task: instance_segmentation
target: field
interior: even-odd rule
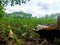
[[[34,30],[38,24],[42,24],[47,25],[52,24],[56,24],[57,22],[56,18],[42,18],[44,17],[40,18],[33,18],[35,17],[29,18],[20,18],[6,17],[4,15],[4,17],[0,19],[0,35],[1,33],[0,39],[2,43],[5,43],[8,45],[35,45],[39,44],[40,37],[39,39],[40,35],[35,32]],[[1,43],[1,45],[2,45],[2,44]],[[3,45],[4,45],[5,44],[3,44]]]

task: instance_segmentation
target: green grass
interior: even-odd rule
[[[13,18],[13,17],[4,17],[0,19],[0,27],[1,27],[1,29],[4,35],[8,35],[8,34],[11,29],[13,31],[14,35],[16,35],[17,38],[17,40],[18,38],[22,38],[23,40],[26,40],[24,39],[25,37],[22,36],[22,34],[26,32],[27,33],[27,38],[29,38],[32,35],[32,38],[36,38],[40,36],[36,33],[33,30],[38,24],[56,24],[57,20],[55,18]],[[27,32],[27,31],[29,31]],[[32,34],[33,34],[33,35]],[[15,39],[14,40],[15,40]],[[18,43],[18,42],[17,43]]]

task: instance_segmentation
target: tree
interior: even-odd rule
[[[0,0],[0,4],[4,5],[5,6],[9,4],[7,3],[11,3],[11,6],[15,5],[13,4],[17,4],[21,5],[21,3],[26,3],[27,1],[31,1],[29,0]]]
[[[46,14],[45,18],[49,18],[49,15]]]
[[[25,13],[22,11],[20,11],[21,15],[23,15],[24,18],[31,18],[32,16],[32,14],[26,13]]]
[[[0,18],[3,17],[4,13],[3,14],[4,11],[3,10],[4,8],[3,7],[8,5],[9,2],[11,6],[14,6],[16,4],[22,5],[20,4],[25,3],[28,1],[31,1],[29,0],[0,0]]]
[[[1,1],[0,4],[0,18],[3,17],[4,14],[3,7],[1,4]]]

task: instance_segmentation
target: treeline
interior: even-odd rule
[[[45,15],[45,18],[58,18],[56,17],[60,16],[60,13],[54,13],[56,14],[52,14],[48,15],[49,14]]]

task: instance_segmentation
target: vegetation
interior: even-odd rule
[[[10,0],[12,1],[8,0],[0,0],[0,4],[4,5],[2,6],[7,6],[10,1],[12,7],[14,4],[18,4],[21,5],[21,3],[26,3],[27,1],[31,1],[29,0]]]
[[[20,12],[16,12],[9,14],[5,15],[8,17],[20,18],[31,18],[32,16],[32,14],[25,13],[21,11]]]
[[[29,0],[10,0],[12,1],[8,0],[0,0],[0,18],[2,18],[3,17],[5,13],[4,10],[4,6],[7,6],[9,2],[10,3],[12,3],[9,5],[14,6],[16,4],[22,5],[20,4],[22,3],[26,3],[27,1],[31,1]],[[3,12],[3,13],[2,14],[2,12]]]
[[[17,13],[16,15],[16,12],[11,14],[10,13],[10,17],[7,13],[4,12],[4,8],[3,7],[7,5],[8,5],[9,1],[10,0],[0,0],[0,32],[1,36],[0,34],[0,40],[7,41],[7,43],[8,43],[12,42],[12,41],[16,43],[16,45],[22,45],[24,41],[29,40],[37,39],[36,40],[37,44],[38,43],[39,35],[36,33],[35,33],[33,29],[39,24],[49,25],[50,24],[56,24],[57,22],[57,21],[56,17],[60,15],[60,14],[52,14],[49,16],[42,17],[40,18],[33,17],[31,16],[33,15],[22,12],[20,12],[18,13],[23,15],[23,17],[21,17],[17,16],[19,17],[15,16],[19,14]],[[21,5],[21,3],[26,3],[27,1],[31,1],[29,0],[25,1],[27,0],[11,0],[11,6],[15,5],[13,4],[18,4]],[[12,40],[9,39],[11,36]],[[10,44],[11,45],[14,43]],[[16,3],[14,3],[14,2],[15,2]],[[28,17],[28,18],[27,19],[27,17]],[[10,36],[9,37],[9,35],[10,35]],[[9,42],[9,41],[10,41],[11,42]],[[58,42],[59,42],[59,41],[58,40]],[[36,44],[35,43],[35,45],[36,45]]]
[[[50,18],[41,17],[41,18],[35,18],[36,17],[26,18],[26,17],[23,17],[21,18],[21,17],[18,17],[16,18],[16,17],[9,16],[8,18],[7,16],[3,16],[3,18],[0,19],[0,29],[2,33],[1,34],[2,37],[1,38],[3,38],[4,37],[5,40],[7,41],[7,40],[9,40],[9,35],[8,34],[9,34],[10,30],[13,32],[13,41],[16,42],[18,45],[21,45],[19,44],[20,42],[21,41],[21,44],[22,44],[22,42],[26,41],[27,39],[36,39],[37,40],[39,39],[40,36],[37,33],[35,33],[35,31],[33,30],[39,24],[49,25],[49,24],[56,24],[57,21],[56,18],[52,18],[50,17]],[[14,14],[13,15],[15,16]],[[21,40],[19,41],[19,40]],[[8,35],[8,36],[7,36]]]

